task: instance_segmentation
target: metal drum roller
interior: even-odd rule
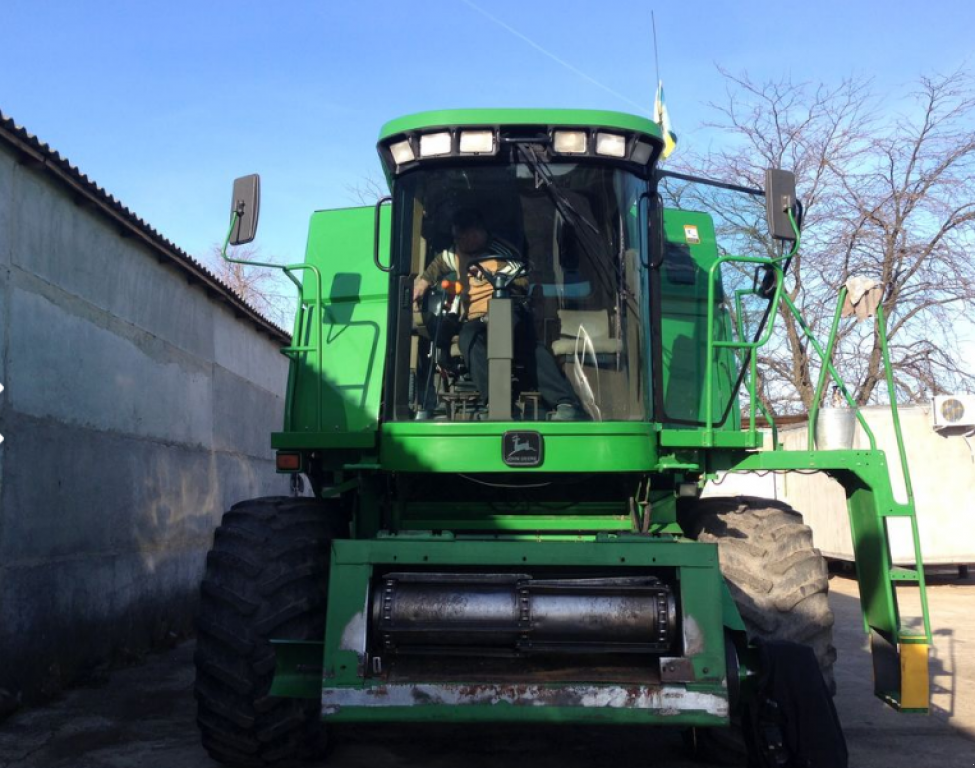
[[[372,625],[385,653],[590,653],[665,653],[671,648],[677,631],[676,604],[671,589],[654,577],[540,579],[524,574],[393,573],[383,576],[372,597]]]

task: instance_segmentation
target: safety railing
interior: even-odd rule
[[[796,221],[790,211],[789,215],[796,237],[791,251],[779,257],[720,256],[708,270],[707,331],[707,353],[705,367],[705,406],[704,445],[714,445],[714,366],[716,349],[726,348],[747,352],[748,375],[744,377],[749,399],[748,432],[753,437],[757,435],[756,415],[759,410],[770,424],[773,450],[780,449],[774,417],[761,401],[757,391],[758,371],[758,350],[766,345],[771,338],[781,305],[785,306],[820,359],[821,368],[814,399],[809,414],[809,449],[814,450],[814,427],[827,375],[831,376],[855,415],[869,442],[871,450],[876,450],[876,437],[857,407],[853,397],[832,361],[843,303],[847,296],[846,288],[842,287],[825,352],[787,291],[783,291],[784,273],[781,265],[788,262],[799,251],[800,235]],[[756,276],[752,288],[735,291],[735,316],[738,341],[718,340],[716,334],[716,297],[720,281],[717,274],[724,264],[755,264]],[[763,268],[774,277],[774,290],[767,313],[767,321],[758,338],[753,341],[745,341],[743,298],[749,295],[766,295],[771,286],[759,286],[757,271]],[[885,369],[891,375],[885,330],[878,317]],[[895,406],[894,415],[899,450],[903,456],[903,443]],[[891,391],[890,398],[893,404],[896,396]],[[906,467],[906,458],[901,462]]]
[[[227,249],[239,216],[236,210],[232,213],[230,226],[220,254],[228,262],[249,266],[280,269],[291,281],[298,291],[298,309],[296,313],[291,345],[280,348],[280,352],[295,363],[300,354],[312,355],[317,386],[315,431],[323,432],[323,396],[324,392],[322,315],[323,309],[321,271],[314,265],[303,263],[287,265],[233,258],[227,255]],[[293,415],[298,377],[293,372],[289,377],[289,387],[284,418],[284,423],[293,428]],[[311,300],[306,299],[304,285],[294,274],[306,270],[312,273],[314,280]],[[302,338],[312,326],[315,322],[313,344],[295,344],[295,340]]]
[[[808,451],[816,452],[815,427],[825,389],[831,379],[854,414],[868,441],[870,452],[877,452],[877,440],[848,387],[833,362],[844,305],[849,294],[846,286],[841,287],[825,350],[809,327],[795,303],[783,286],[784,271],[781,265],[797,253],[799,246],[799,234],[795,219],[789,214],[796,236],[795,245],[788,254],[775,258],[735,256],[720,256],[708,270],[707,355],[705,373],[705,422],[702,443],[704,447],[715,445],[714,402],[715,385],[714,370],[716,351],[725,347],[748,354],[746,383],[749,397],[748,431],[753,444],[757,444],[756,414],[759,409],[768,421],[772,432],[772,451],[782,451],[774,418],[758,397],[758,350],[769,342],[782,307],[793,317],[803,336],[819,357],[820,369],[808,417]],[[906,644],[930,644],[931,632],[913,489],[899,414],[882,299],[875,310],[876,335],[880,346],[891,414],[906,496],[906,504],[894,503],[890,509],[876,511],[880,518],[907,517],[910,521],[916,569],[892,568],[888,540],[886,544],[887,560],[884,570],[893,588],[900,583],[916,583],[919,588],[923,626],[923,634],[904,630],[900,623],[895,594],[893,608],[897,621],[898,642]],[[750,295],[767,295],[771,287],[765,280],[760,287],[757,275],[751,289],[737,290],[734,298],[737,341],[719,340],[717,332],[716,301],[719,282],[717,274],[723,264],[752,264],[774,276],[774,289],[767,312],[767,322],[754,341],[745,341],[744,312],[743,300]]]
[[[777,429],[769,411],[761,404],[756,391],[757,373],[757,351],[770,341],[780,303],[789,296],[783,290],[784,278],[783,263],[787,264],[798,251],[800,243],[800,234],[796,220],[790,210],[789,217],[795,236],[793,247],[789,252],[775,258],[727,255],[721,256],[712,263],[708,271],[708,290],[706,335],[707,343],[705,367],[705,421],[703,439],[704,445],[713,445],[715,429],[714,418],[714,372],[715,350],[721,348],[748,352],[749,375],[745,377],[749,395],[749,435],[754,438],[757,434],[756,412],[760,405],[763,413],[773,426],[773,447],[777,447]],[[724,264],[754,264],[755,272],[752,289],[735,291],[735,306],[738,341],[717,341],[715,330],[716,322],[715,312],[717,291],[720,284],[719,271]],[[766,294],[772,286],[766,284],[766,277],[759,281],[758,274],[763,270],[774,278],[774,290],[766,316],[769,320],[754,341],[744,341],[743,308],[742,300],[745,296]]]

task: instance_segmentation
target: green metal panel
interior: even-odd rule
[[[670,537],[655,538],[636,534],[606,534],[599,536],[595,543],[551,542],[541,539],[520,543],[490,540],[459,540],[450,535],[421,534],[389,535],[367,540],[337,540],[333,542],[333,564],[357,565],[379,563],[433,566],[452,564],[490,564],[498,566],[568,565],[587,566],[674,567],[717,568],[717,545],[675,539]]]
[[[662,429],[660,435],[661,445],[665,447],[680,448],[710,447],[719,448],[761,448],[764,442],[761,433],[744,431],[738,432],[717,432],[709,438],[703,430],[686,429]]]
[[[522,511],[501,511],[496,505],[467,500],[463,501],[431,503],[416,502],[407,506],[397,523],[397,529],[428,530],[519,532],[558,532],[597,533],[609,531],[631,531],[633,524],[625,503],[568,505],[564,503],[549,505],[542,503],[531,505],[525,504]]]
[[[380,456],[383,469],[413,472],[620,472],[649,471],[657,462],[656,435],[652,424],[634,422],[398,422],[384,424],[381,439]],[[509,467],[502,460],[502,437],[507,430],[528,430],[541,432],[544,439],[544,461],[539,467]]]
[[[655,273],[660,281],[661,352],[663,364],[662,397],[666,418],[702,422],[705,417],[705,376],[708,328],[707,302],[709,269],[718,259],[717,240],[712,217],[706,213],[664,208],[663,215],[665,237],[668,244],[662,266]],[[716,385],[713,397],[713,411],[719,415],[727,404],[740,366],[732,349],[720,348],[715,351],[715,369]],[[731,339],[731,323],[727,312],[721,312],[715,328],[715,340],[726,341]],[[739,428],[739,409],[736,404],[732,408],[724,427],[732,431]],[[715,301],[718,305],[725,299],[720,284],[716,291]],[[697,238],[689,237],[685,227],[693,227],[697,234]]]
[[[319,211],[312,216],[305,264],[313,268],[304,272],[302,301],[292,347],[284,351],[292,359],[284,432],[272,437],[275,447],[361,447],[373,444],[378,421],[387,333],[388,276],[374,265],[374,207]],[[380,253],[389,254],[390,209],[383,208]]]
[[[315,699],[320,698],[321,684],[321,674],[314,671],[320,667],[324,646],[322,641],[271,640],[275,656],[275,670],[269,695],[292,698]]]
[[[527,721],[726,725],[728,716],[724,644],[722,584],[715,545],[624,534],[602,536],[588,542],[460,540],[448,535],[412,534],[368,540],[341,540],[333,543],[328,612],[324,649],[323,718],[335,721]],[[447,684],[419,680],[401,684],[366,675],[369,665],[364,643],[370,580],[375,567],[445,569],[477,567],[527,569],[551,566],[563,568],[587,567],[620,573],[647,573],[660,568],[676,569],[683,626],[683,652],[692,665],[694,682],[647,685],[636,679],[631,684],[544,682],[504,685],[476,679]],[[292,695],[307,694],[307,681],[291,675],[274,688],[286,695],[288,684],[294,688]]]
[[[578,126],[589,126],[640,132],[659,141],[661,134],[659,126],[647,118],[614,111],[554,109],[521,109],[499,108],[495,109],[465,109],[430,111],[405,116],[386,123],[380,130],[380,141],[398,134],[437,127],[467,126],[528,125]]]

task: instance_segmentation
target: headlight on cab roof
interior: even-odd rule
[[[521,145],[534,146],[550,162],[584,162],[601,160],[632,166],[632,170],[641,175],[647,175],[659,151],[658,138],[648,132],[632,131],[621,127],[572,125],[558,126],[469,124],[457,126],[439,125],[405,131],[382,141],[379,148],[389,171],[397,176],[429,162],[436,166],[444,162],[494,162],[503,157],[504,162],[521,167],[518,159]]]
[[[397,165],[401,165],[412,162],[416,159],[414,151],[408,139],[390,145],[389,149],[393,159]]]
[[[557,153],[568,154],[581,154],[587,152],[587,132],[576,130],[571,131],[563,130],[557,130],[553,132],[553,148]]]
[[[601,132],[596,133],[596,153],[600,155],[619,158],[625,157],[626,151],[626,139],[623,135]]]
[[[496,150],[495,135],[494,130],[464,130],[460,132],[459,148],[460,154],[494,154]]]
[[[634,146],[631,156],[631,160],[636,163],[643,165],[646,165],[652,156],[653,148],[650,144],[641,141],[637,141]]]
[[[450,154],[451,148],[451,134],[447,131],[421,135],[420,140],[420,157],[426,157],[444,155]]]

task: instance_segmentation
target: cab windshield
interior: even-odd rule
[[[403,290],[418,299],[408,309],[400,304],[395,354],[396,380],[409,383],[396,388],[395,419],[455,421],[489,419],[484,378],[471,340],[479,331],[490,335],[490,317],[477,295],[499,295],[491,290],[477,292],[486,276],[464,258],[464,232],[480,222],[484,232],[482,253],[497,257],[487,264],[514,277],[510,289],[514,318],[511,370],[512,419],[528,421],[563,420],[584,421],[645,419],[643,364],[645,353],[647,246],[646,181],[620,169],[589,163],[545,163],[533,153],[525,153],[524,162],[501,165],[482,164],[417,170],[396,180],[395,262]]]

